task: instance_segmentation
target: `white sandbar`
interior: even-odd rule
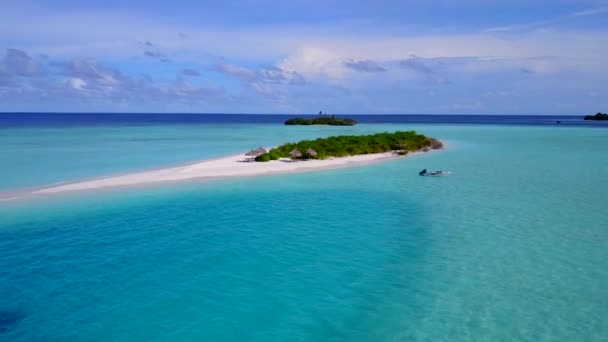
[[[234,155],[216,159],[203,161],[181,166],[168,168],[93,179],[51,186],[10,194],[10,197],[0,195],[0,199],[9,200],[30,196],[89,190],[142,185],[158,183],[173,182],[197,179],[215,179],[231,177],[240,177],[300,172],[320,170],[364,165],[389,159],[400,158],[395,153],[379,153],[318,160],[296,161],[283,160],[264,162],[246,162],[247,157],[243,154]],[[415,152],[408,155],[418,154]]]

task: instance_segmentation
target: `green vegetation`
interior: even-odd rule
[[[431,149],[439,149],[443,147],[442,143],[436,139],[430,138],[412,131],[399,131],[392,133],[381,133],[369,135],[357,136],[337,136],[312,140],[306,140],[295,143],[290,143],[282,145],[256,157],[255,160],[261,162],[290,157],[291,151],[300,151],[302,155],[299,159],[324,159],[330,157],[340,157],[393,151],[403,155],[409,152],[422,150],[427,151]],[[316,152],[316,157],[307,152],[308,148]]]
[[[588,115],[584,117],[584,120],[600,120],[600,121],[604,120],[608,120],[608,114],[598,112],[597,114],[593,115]]]
[[[285,121],[284,125],[324,125],[347,126],[351,126],[357,123],[354,119],[346,118],[336,118],[335,115],[327,116],[329,115],[320,115],[319,117],[308,119],[296,117],[297,118],[291,118]]]

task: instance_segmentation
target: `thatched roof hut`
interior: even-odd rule
[[[257,156],[261,154],[267,153],[267,150],[261,147],[258,147],[258,148],[251,150],[244,155],[250,156],[254,156],[253,157]]]
[[[269,152],[269,151],[262,147],[259,147],[255,150],[260,154],[261,154]]]
[[[317,156],[317,152],[311,148],[309,148],[305,151],[305,155],[309,158],[316,158]]]
[[[397,143],[393,145],[392,145],[391,149],[394,150],[406,150],[407,148],[407,144],[405,143]]]
[[[302,157],[302,153],[301,152],[297,150],[294,150],[290,152],[289,155],[292,159],[297,159]]]

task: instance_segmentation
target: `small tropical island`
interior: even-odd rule
[[[434,149],[440,149],[444,146],[440,141],[417,133],[414,131],[398,131],[393,133],[379,133],[370,135],[354,136],[336,136],[311,140],[305,140],[294,143],[288,143],[271,149],[267,152],[259,154],[255,157],[255,161],[260,162],[266,162],[283,158],[289,158],[293,160],[324,159],[331,157],[341,157],[370,154],[390,152],[400,155],[405,155],[411,152],[423,151],[425,152]]]
[[[441,141],[410,131],[399,131],[392,133],[380,133],[368,135],[346,135],[289,143],[268,150],[262,147],[243,153],[166,168],[136,172],[48,186],[36,189],[28,189],[18,193],[12,193],[6,198],[0,192],[0,201],[12,200],[32,196],[44,196],[59,193],[100,189],[200,179],[206,180],[298,172],[304,172],[369,164],[407,155],[411,152],[424,152],[444,148]]]
[[[594,115],[588,115],[584,117],[584,120],[594,120],[601,121],[608,120],[608,114],[599,112]]]
[[[352,126],[357,124],[356,120],[349,118],[338,118],[334,115],[324,114],[321,110],[318,117],[308,119],[299,117],[287,119],[284,123],[286,125],[322,125],[345,126]]]

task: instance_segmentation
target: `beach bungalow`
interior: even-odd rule
[[[261,147],[257,147],[259,148],[253,149],[244,154],[248,157],[246,160],[251,162],[254,161],[257,156],[261,154],[267,153],[267,150]]]
[[[305,152],[305,156],[309,159],[316,159],[317,155],[317,152],[311,148],[308,148]]]
[[[294,150],[290,152],[289,155],[292,160],[294,160],[302,158],[302,154],[301,152],[297,150]]]
[[[392,145],[391,149],[395,151],[406,150],[407,148],[407,144],[405,143],[399,143]]]

